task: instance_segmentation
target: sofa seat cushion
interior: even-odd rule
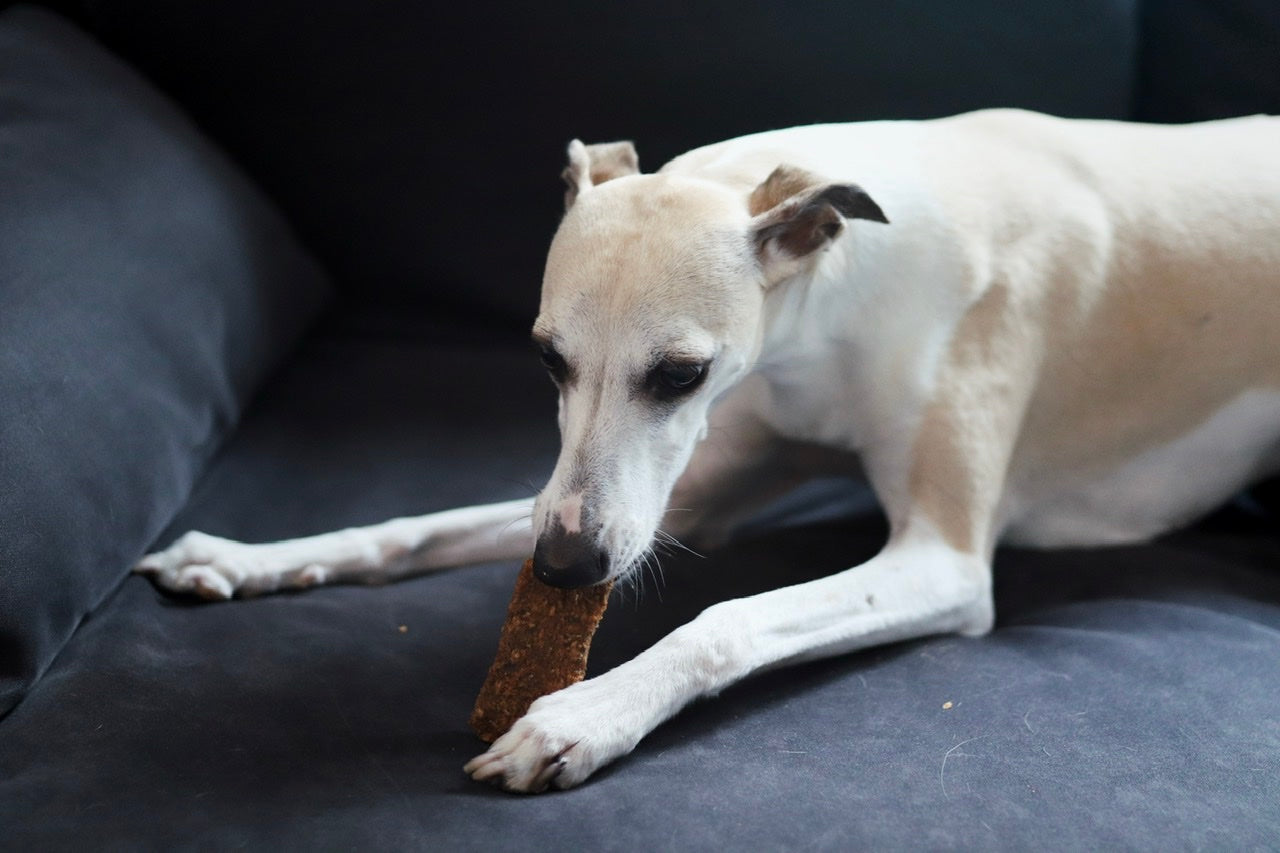
[[[167,597],[133,577],[88,621],[28,700],[0,725],[0,820],[14,849],[79,849],[105,838],[131,848],[374,849],[978,849],[1267,848],[1280,833],[1280,544],[1261,519],[1234,512],[1148,546],[1082,551],[1001,551],[997,558],[998,627],[988,638],[932,638],[769,673],[689,708],[579,790],[536,797],[506,795],[466,779],[460,766],[484,747],[467,728],[468,713],[492,657],[517,564],[492,564],[439,573],[386,587],[329,587],[232,603],[196,604]],[[476,349],[460,330],[448,346],[426,327],[401,340],[318,336],[264,393],[164,541],[191,527],[251,540],[300,535],[466,503],[528,496],[549,472],[556,449],[554,393],[528,350]],[[664,560],[663,577],[618,590],[596,639],[589,668],[596,673],[629,658],[711,603],[839,570],[874,554],[884,539],[883,520],[867,512],[853,517],[760,529],[704,560],[683,553]]]

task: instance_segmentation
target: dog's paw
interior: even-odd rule
[[[565,789],[578,785],[601,767],[632,750],[644,733],[629,725],[626,714],[609,713],[616,696],[606,696],[597,679],[577,684],[537,700],[511,730],[493,742],[489,750],[466,764],[463,770],[475,780],[495,784],[510,792],[535,793],[552,788]]]
[[[238,594],[250,595],[268,592],[284,587],[300,588],[323,583],[328,577],[328,570],[318,565],[291,566],[285,553],[274,545],[251,545],[192,531],[182,536],[166,550],[147,555],[134,568],[135,572],[149,576],[158,586],[171,592],[194,595],[207,600],[227,600]]]

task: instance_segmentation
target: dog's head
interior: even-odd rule
[[[557,466],[535,506],[535,571],[541,579],[556,586],[582,586],[628,574],[649,550],[675,483],[705,432],[710,405],[749,372],[761,348],[763,303],[768,289],[810,270],[851,216],[887,221],[873,201],[856,186],[827,184],[800,170],[781,166],[749,194],[721,184],[676,174],[640,175],[635,151],[629,142],[586,147],[576,140],[570,144],[565,215],[550,248],[533,338],[560,393],[559,416],[562,444]]]

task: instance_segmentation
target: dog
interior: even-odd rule
[[[998,541],[1043,547],[1107,545],[1145,540],[1194,519],[1280,467],[1280,118],[1263,116],[1163,127],[994,110],[935,120],[808,126],[742,137],[690,151],[652,174],[641,174],[632,144],[569,145],[565,214],[550,246],[534,340],[559,393],[560,454],[549,482],[536,499],[460,509],[279,543],[245,544],[192,532],[137,566],[163,587],[216,599],[337,581],[380,581],[466,563],[522,558],[532,551],[537,577],[563,588],[595,584],[636,572],[660,531],[698,548],[712,547],[763,505],[809,474],[861,471],[889,518],[889,540],[875,558],[833,576],[712,606],[628,663],[543,698],[464,770],[474,778],[529,792],[581,783],[691,701],[764,669],[935,633],[984,634],[993,626],[991,560]]]

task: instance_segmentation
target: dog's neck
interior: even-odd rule
[[[886,291],[872,271],[891,255],[892,234],[874,232],[869,236],[854,232],[837,241],[806,274],[779,283],[767,293],[762,313],[761,346],[755,371],[767,382],[771,393],[771,411],[765,415],[787,437],[833,445],[848,450],[860,450],[870,438],[864,423],[877,406],[877,398],[885,396],[883,366],[896,361],[901,372],[912,359],[902,349],[903,333],[895,336],[893,314],[879,310]],[[895,392],[884,405],[902,405]],[[894,383],[900,390],[915,383],[900,379]],[[843,416],[831,418],[833,410],[839,408]]]
[[[953,280],[967,266],[946,239],[947,229],[931,221],[921,224],[915,211],[886,226],[853,227],[822,256],[810,273],[778,284],[767,294],[761,321],[761,347],[755,371],[766,387],[761,417],[784,437],[856,453],[873,483],[887,490],[907,461],[910,444],[901,437],[917,429],[935,389],[938,369],[969,299],[975,298],[970,288]],[[921,233],[936,241],[932,251],[923,251]]]

